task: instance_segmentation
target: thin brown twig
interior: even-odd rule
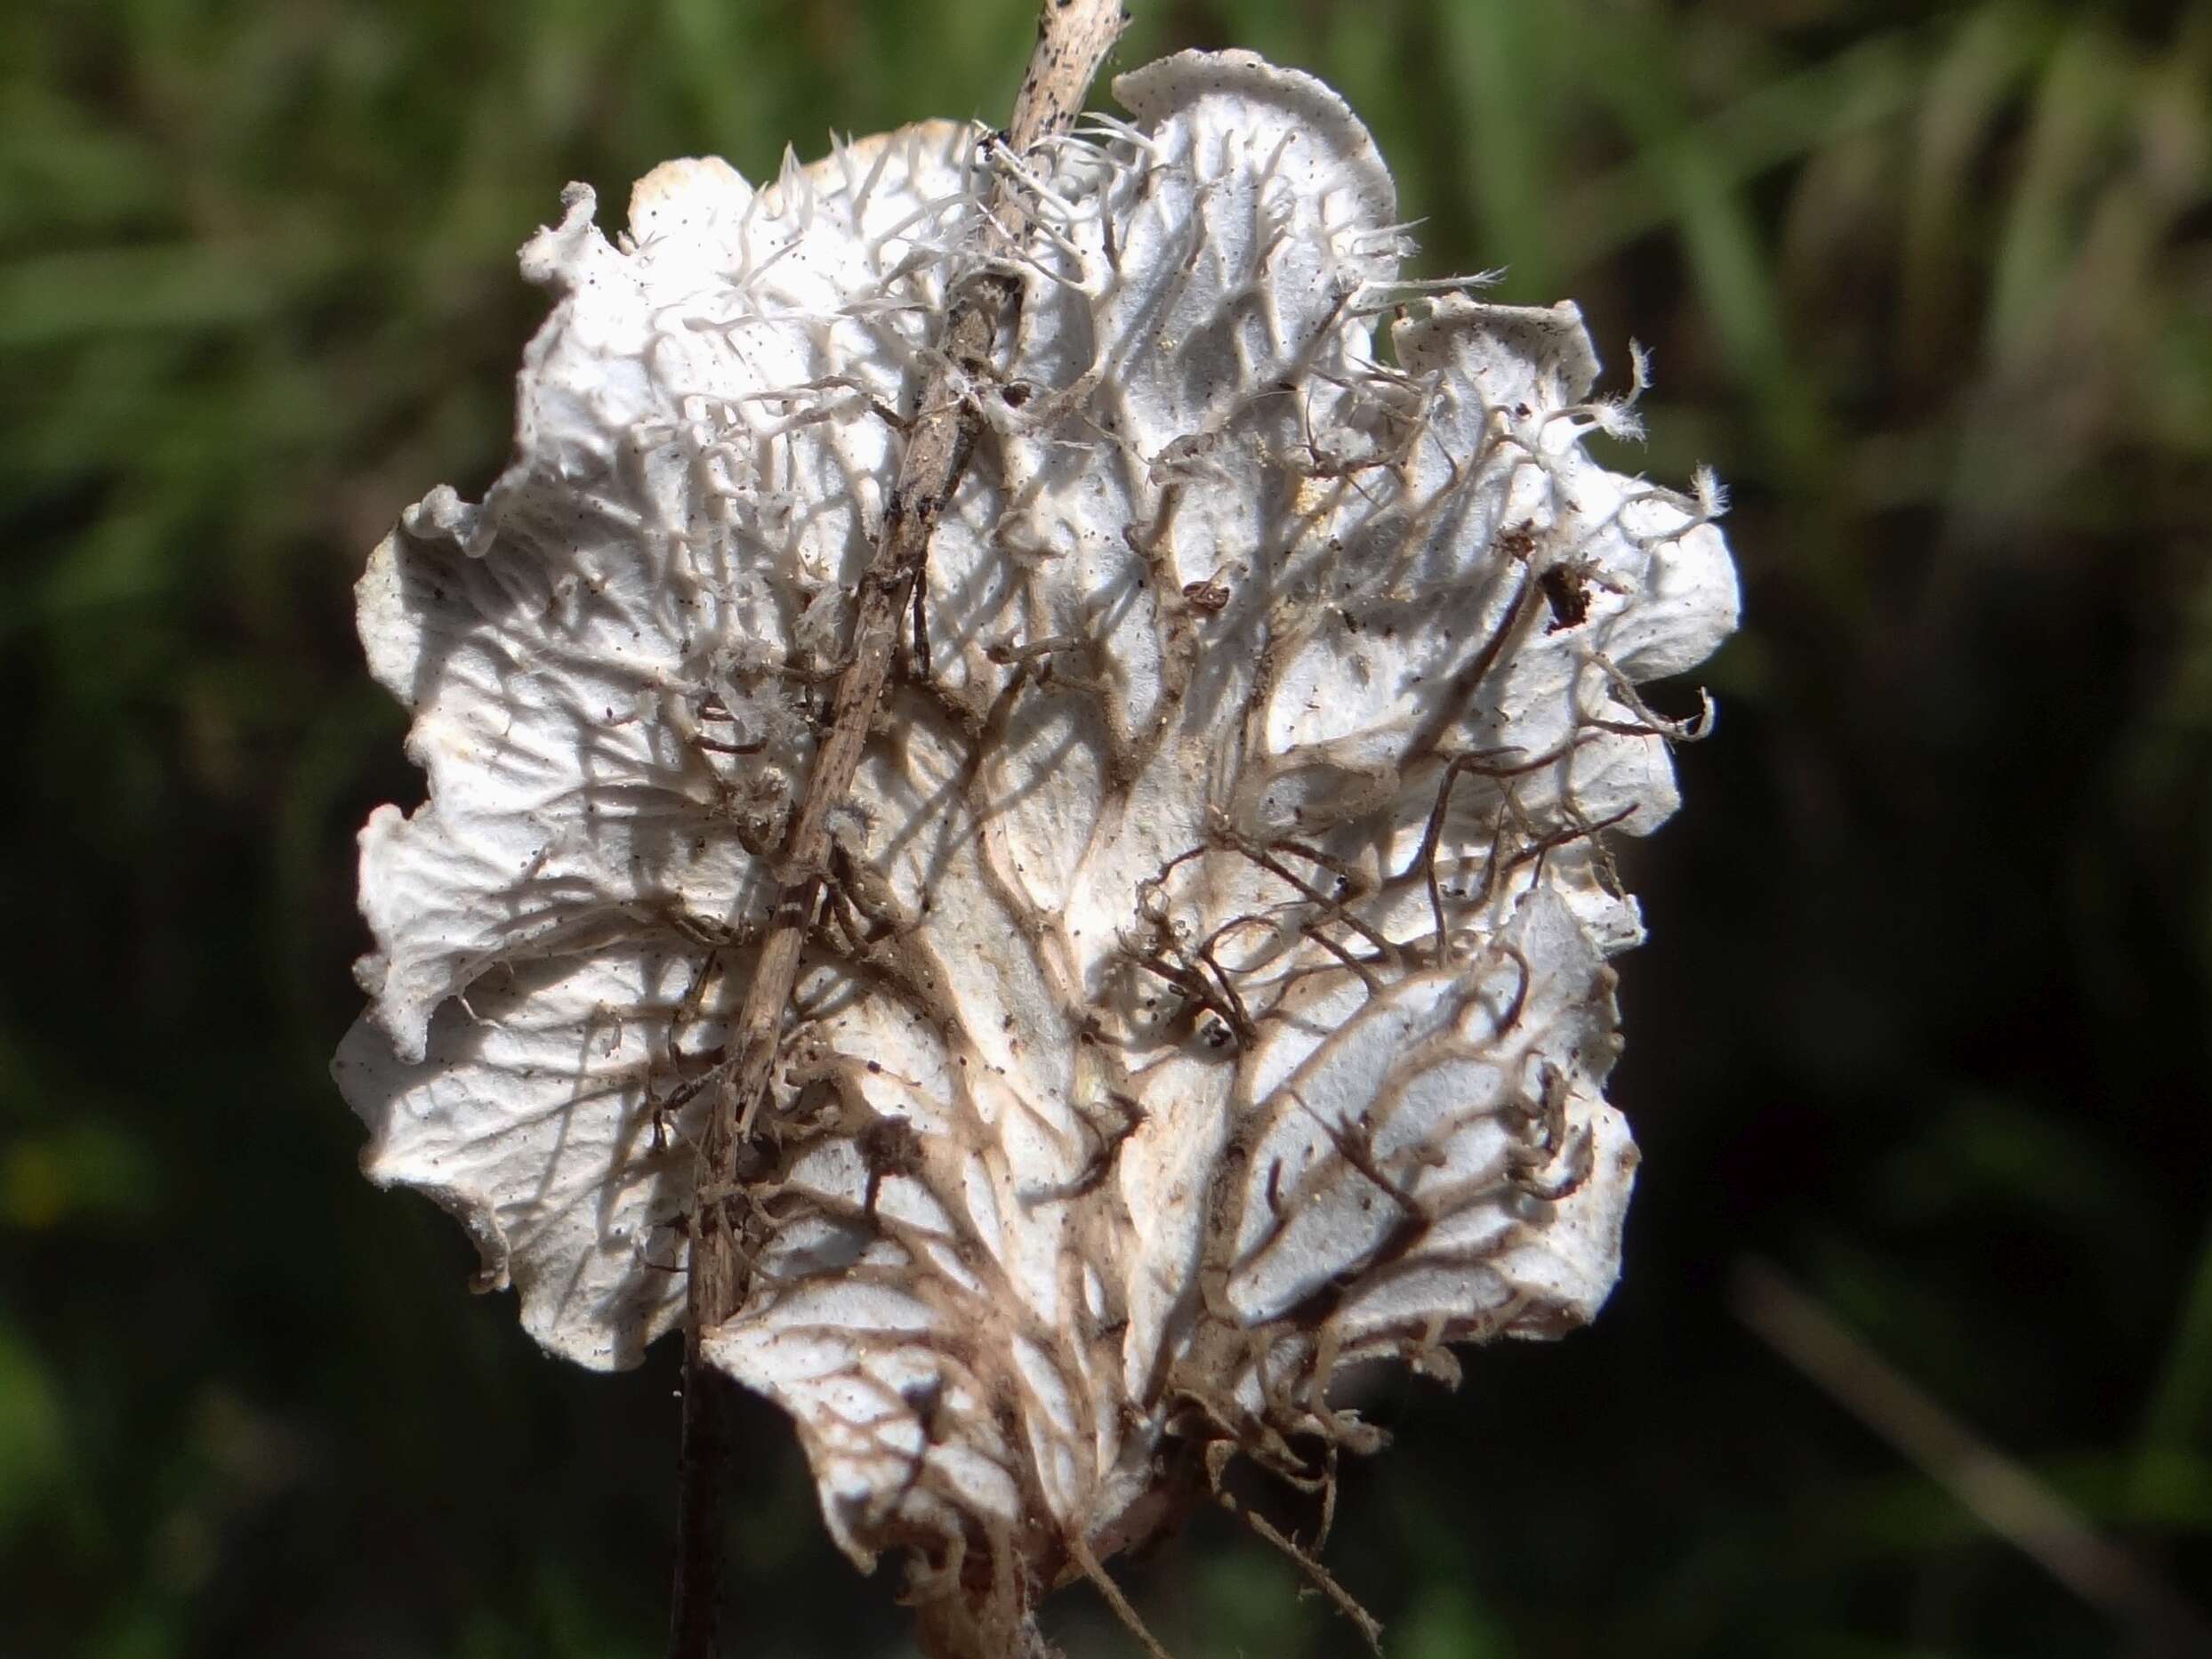
[[[1303,1549],[1258,1512],[1247,1507],[1239,1509],[1240,1517],[1257,1535],[1285,1556],[1338,1610],[1355,1625],[1370,1653],[1379,1656],[1383,1653],[1381,1623],[1355,1599],[1312,1553]]]
[[[1004,270],[1028,224],[1018,184],[1002,177],[992,197],[986,262],[952,294],[937,360],[911,422],[882,535],[860,585],[851,648],[807,789],[786,832],[777,868],[781,887],[734,1030],[733,1052],[702,1140],[690,1234],[684,1429],[680,1481],[678,1557],[669,1647],[670,1659],[713,1659],[717,1653],[724,1497],[733,1479],[703,1338],[738,1311],[744,1286],[736,1173],[738,1151],[768,1097],[780,1035],[828,862],[830,817],[847,801],[898,645],[902,621],[925,563],[930,534],[963,478],[978,421],[966,388],[990,375],[998,343],[1019,311],[1022,280]],[[1004,142],[1019,157],[1072,126],[1099,66],[1129,20],[1119,0],[1043,0],[1036,43]]]
[[[1091,1583],[1122,1625],[1140,1643],[1149,1659],[1171,1659],[1098,1560],[1079,1531],[1071,1534],[1069,1541],[1070,1552],[1079,1570]]]
[[[2053,1578],[2131,1633],[2146,1654],[2184,1655],[2212,1654],[2212,1627],[2200,1613],[2139,1561],[2096,1533],[2087,1520],[2021,1463],[1993,1447],[1929,1397],[1769,1264],[1748,1258],[1736,1268],[1730,1300],[1734,1314],[1761,1340],[1943,1488],[1991,1531],[2042,1566]]]

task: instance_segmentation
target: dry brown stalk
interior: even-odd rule
[[[1735,1313],[1754,1333],[1948,1493],[1986,1526],[2131,1636],[2134,1652],[2145,1655],[2200,1655],[2212,1650],[2212,1629],[2200,1611],[2131,1554],[2097,1532],[2090,1520],[2024,1465],[1989,1443],[1922,1391],[1771,1264],[1749,1257],[1738,1264],[1729,1298]]]
[[[805,793],[789,824],[777,866],[782,884],[735,1029],[734,1043],[701,1148],[696,1205],[690,1222],[687,1350],[676,1574],[669,1652],[672,1659],[712,1659],[718,1652],[720,1565],[726,1537],[722,1504],[733,1478],[722,1423],[728,1385],[701,1356],[700,1336],[739,1310],[746,1278],[739,1242],[738,1154],[768,1095],[781,1033],[830,854],[830,816],[847,801],[891,666],[933,527],[961,481],[977,425],[966,389],[989,372],[995,346],[1019,310],[1020,279],[987,265],[952,296],[937,366],[927,380],[910,427],[883,533],[860,585],[851,647]],[[1066,131],[1080,112],[1095,75],[1129,20],[1120,0],[1044,0],[1038,36],[1004,141],[1018,157]],[[990,252],[1010,255],[1026,221],[1017,187],[1002,178],[992,199]]]

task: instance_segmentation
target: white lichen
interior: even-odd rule
[[[1700,663],[1734,624],[1737,596],[1709,478],[1683,495],[1606,471],[1581,439],[1634,430],[1631,399],[1596,396],[1597,362],[1575,308],[1513,309],[1396,279],[1407,246],[1383,162],[1342,102],[1315,80],[1233,53],[1172,57],[1116,83],[1129,113],[1019,165],[975,130],[939,122],[858,142],[756,191],[720,161],[672,162],[636,187],[626,238],[605,240],[581,186],[522,262],[558,301],[520,374],[516,458],[479,507],[435,490],[376,551],[359,588],[361,630],[376,677],[411,708],[428,804],[376,812],[361,835],[370,1008],[336,1061],[376,1181],[420,1187],[462,1217],[538,1341],[588,1365],[626,1366],[680,1317],[695,1149],[814,745],[947,288],[982,257],[977,215],[998,173],[1021,165],[1032,212],[1019,323],[1002,374],[963,387],[982,422],[963,486],[934,532],[918,626],[844,811],[769,1109],[747,1150],[749,1301],[704,1351],[792,1413],[847,1550],[917,1543],[941,1564],[982,1543],[1049,1580],[1148,1529],[1167,1463],[1225,1446],[1300,1478],[1318,1448],[1371,1438],[1329,1389],[1347,1363],[1388,1357],[1451,1377],[1454,1341],[1558,1333],[1589,1318],[1613,1285],[1637,1150],[1601,1090],[1617,1049],[1610,957],[1642,937],[1604,837],[1653,830],[1676,806],[1667,723],[1634,689]]]

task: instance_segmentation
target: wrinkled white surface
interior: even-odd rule
[[[775,1167],[756,1173],[762,1254],[744,1313],[707,1339],[712,1359],[792,1412],[846,1548],[1014,1522],[1098,1534],[1143,1492],[1170,1420],[1239,1437],[1343,1430],[1325,1390],[1338,1364],[1390,1353],[1448,1374],[1452,1340],[1556,1333],[1589,1317],[1612,1287],[1636,1149],[1600,1090],[1616,1050],[1609,956],[1641,937],[1590,827],[1647,833],[1676,805],[1667,744],[1627,686],[1695,665],[1734,624],[1735,581],[1722,539],[1687,500],[1605,471],[1583,454],[1596,362],[1573,307],[1517,310],[1392,286],[1404,244],[1381,158],[1332,93],[1245,54],[1183,54],[1119,80],[1132,117],[1060,152],[1007,383],[972,389],[989,427],[929,552],[930,683],[897,680],[838,834],[849,927],[825,921],[802,978],[776,1099]],[[628,237],[609,245],[582,189],[523,259],[559,303],[525,358],[515,461],[479,508],[436,490],[374,553],[360,585],[361,630],[377,677],[412,709],[429,803],[375,813],[361,837],[370,1010],[337,1059],[376,1180],[421,1187],[462,1216],[539,1341],[585,1364],[626,1365],[682,1311],[682,1232],[706,1093],[669,1105],[720,1055],[780,838],[898,461],[889,412],[911,412],[946,283],[973,261],[989,174],[968,130],[938,123],[856,144],[756,192],[719,161],[670,163],[637,187]],[[1423,838],[1449,756],[1469,755],[1441,823],[1432,902]]]

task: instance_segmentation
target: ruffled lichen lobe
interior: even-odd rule
[[[976,131],[940,122],[849,145],[756,191],[719,161],[670,163],[637,187],[627,236],[609,243],[581,188],[523,260],[556,302],[522,369],[515,459],[479,506],[435,490],[374,554],[358,598],[372,670],[410,710],[429,801],[376,812],[361,836],[368,1009],[336,1062],[378,1181],[419,1187],[461,1215],[539,1341],[587,1365],[626,1365],[677,1319],[699,1136],[780,870],[781,834],[807,773],[948,287],[975,267],[988,187],[1016,169],[1029,207],[1019,320],[1000,370],[961,386],[978,421],[964,481],[936,526],[913,627],[836,834],[768,1110],[744,1150],[748,1298],[704,1351],[791,1411],[814,1464],[832,1532],[857,1559],[909,1545],[945,1569],[981,1550],[1049,1582],[1152,1526],[1170,1469],[1218,1470],[1221,1447],[1305,1479],[1325,1448],[1373,1439],[1330,1385],[1347,1364],[1392,1358],[1452,1378],[1456,1341],[1557,1334],[1591,1317],[1613,1285],[1637,1150],[1602,1090],[1618,1048],[1611,958],[1643,934],[1605,840],[1654,830],[1676,806],[1669,723],[1634,689],[1696,665],[1734,625],[1736,589],[1709,486],[1685,495],[1606,471],[1582,440],[1628,427],[1573,306],[1523,310],[1402,284],[1394,188],[1367,133],[1321,83],[1241,53],[1180,55],[1121,77],[1119,119],[1018,162]]]

